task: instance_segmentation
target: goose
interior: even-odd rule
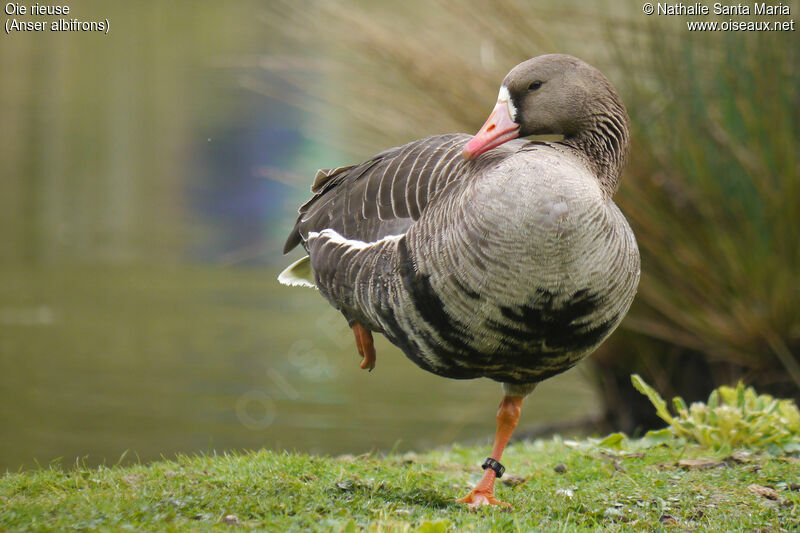
[[[284,254],[301,244],[308,254],[282,272],[278,280],[287,285],[315,287],[345,317],[353,331],[362,369],[373,370],[376,360],[372,332],[380,332],[422,369],[452,379],[489,378],[501,383],[505,392],[498,410],[494,444],[479,483],[460,501],[470,506],[505,505],[494,497],[494,483],[505,472],[500,460],[518,422],[523,400],[541,381],[569,369],[592,352],[615,330],[632,303],[640,276],[640,257],[634,234],[612,198],[618,187],[629,149],[629,119],[623,103],[610,82],[599,70],[570,55],[550,54],[529,59],[514,67],[502,81],[495,107],[477,134],[438,134],[384,151],[359,164],[318,171],[311,189],[313,196],[299,208],[299,216],[285,244]],[[536,135],[558,136],[559,141],[534,141],[521,139]]]

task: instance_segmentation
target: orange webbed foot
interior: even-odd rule
[[[457,500],[457,502],[466,504],[471,509],[476,509],[485,506],[497,506],[504,509],[510,509],[511,505],[496,499],[491,492],[484,491],[477,489],[475,489],[466,496]]]
[[[360,369],[366,369],[371,371],[375,368],[376,362],[376,354],[373,341],[372,333],[361,324],[355,321],[351,326],[354,333],[356,345],[359,354],[362,358],[360,365]]]
[[[457,502],[466,504],[471,509],[475,509],[485,506],[495,506],[506,509],[510,509],[512,505],[497,500],[494,496],[494,484],[496,476],[495,471],[490,469],[486,469],[483,476],[479,482],[468,495],[457,500]]]

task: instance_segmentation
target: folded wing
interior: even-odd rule
[[[365,242],[375,242],[386,236],[402,234],[420,217],[426,207],[447,184],[461,177],[469,167],[460,154],[470,136],[465,133],[433,136],[385,151],[358,165],[319,171],[312,187],[313,197],[300,207],[298,219],[285,244],[284,254],[301,243],[305,248],[309,233],[331,229],[347,239]]]

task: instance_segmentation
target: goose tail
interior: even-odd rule
[[[277,279],[281,284],[289,286],[300,286],[312,288],[317,288],[316,286],[309,256],[305,256],[289,266],[280,273]]]

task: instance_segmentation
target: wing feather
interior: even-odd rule
[[[314,195],[300,207],[298,218],[286,242],[284,254],[299,244],[305,245],[309,233],[332,229],[347,239],[365,242],[374,242],[388,235],[403,234],[422,214],[428,205],[449,183],[464,176],[468,170],[474,170],[497,161],[497,157],[505,157],[504,150],[496,150],[496,155],[487,155],[472,162],[464,161],[460,153],[471,136],[464,134],[449,134],[428,137],[403,146],[387,150],[360,164],[317,172],[313,187]]]

